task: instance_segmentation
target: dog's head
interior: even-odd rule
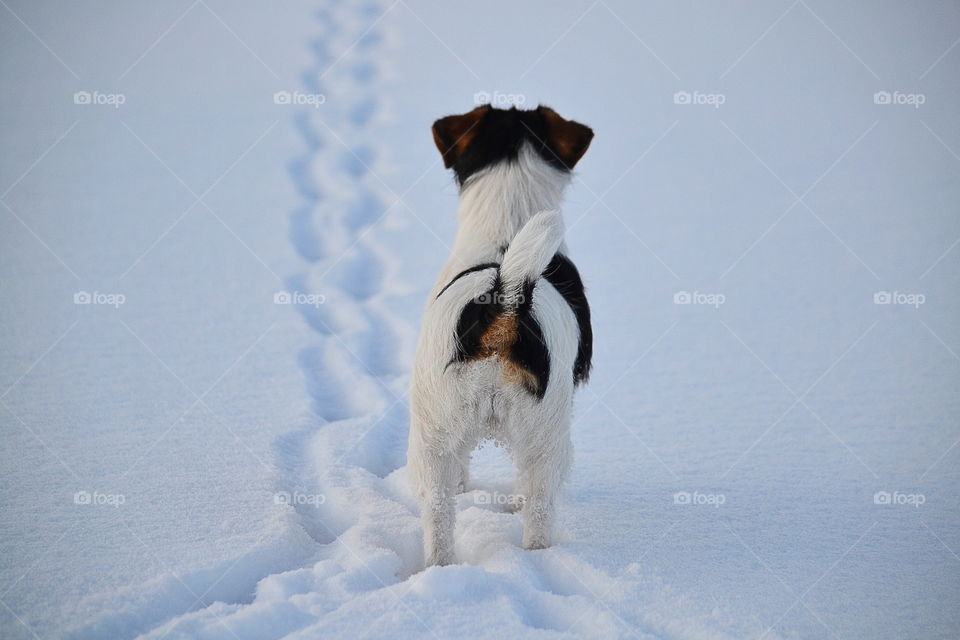
[[[448,116],[435,121],[432,128],[435,143],[443,158],[445,166],[453,169],[461,186],[473,174],[498,162],[515,160],[525,142],[547,163],[561,171],[570,171],[585,153],[593,137],[593,129],[574,121],[565,119],[548,107],[540,106],[532,110],[500,109],[485,104],[465,114]]]

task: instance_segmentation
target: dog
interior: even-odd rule
[[[517,467],[516,490],[519,498],[525,550],[549,547],[557,493],[572,463],[570,416],[575,387],[586,382],[591,369],[592,343],[590,312],[579,271],[567,256],[560,203],[573,169],[593,139],[592,128],[564,118],[544,105],[532,110],[500,109],[485,105],[464,114],[441,118],[432,125],[433,138],[446,168],[453,170],[459,189],[458,230],[452,252],[426,302],[411,380],[411,421],[407,459],[420,502],[426,566],[443,565],[454,562],[455,495],[466,490],[471,452],[485,439],[505,446]]]

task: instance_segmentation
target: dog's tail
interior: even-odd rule
[[[501,303],[505,309],[514,309],[525,302],[529,303],[533,284],[547,267],[563,240],[564,228],[561,212],[557,211],[541,211],[528,220],[516,235],[506,251],[500,267],[500,289],[502,296]]]

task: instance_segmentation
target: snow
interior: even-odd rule
[[[960,582],[960,305],[958,84],[960,12],[955,4],[793,3],[428,3],[420,0],[262,4],[203,0],[177,3],[60,4],[9,2],[0,25],[2,95],[0,341],[0,636],[7,638],[625,637],[648,638],[953,638],[958,634]],[[408,371],[422,303],[453,238],[456,191],[429,138],[433,118],[470,109],[476,96],[550,105],[598,132],[566,199],[567,243],[584,277],[594,311],[595,373],[576,403],[575,464],[562,504],[558,543],[547,551],[523,552],[519,520],[502,503],[512,490],[510,461],[491,444],[476,452],[471,490],[458,498],[457,565],[423,570],[416,505],[404,475]],[[914,296],[911,304],[874,304],[884,291]],[[73,94],[85,92],[115,104],[74,104]],[[74,304],[77,292],[96,294],[93,304]],[[673,303],[685,291],[694,304]]]

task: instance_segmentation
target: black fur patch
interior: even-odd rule
[[[499,295],[495,295],[499,290],[501,285],[498,272],[497,280],[491,290],[469,302],[462,308],[456,327],[456,350],[454,356],[454,361],[463,362],[477,357],[481,349],[481,338],[496,318],[503,312],[502,299]]]
[[[482,263],[464,270],[457,274],[448,284],[443,287],[436,297],[438,298],[452,285],[460,278],[471,273],[491,268],[499,268],[499,263]]]
[[[590,310],[580,275],[574,264],[564,255],[556,253],[543,274],[547,279],[560,293],[574,312],[579,328],[579,335],[578,351],[573,371],[575,384],[587,382],[592,364],[592,330],[590,318]]]
[[[517,365],[531,373],[537,379],[538,389],[527,389],[541,400],[543,398],[550,378],[550,354],[544,339],[541,327],[532,314],[532,302],[536,282],[527,281],[522,292],[523,298],[516,311],[518,320],[517,333],[517,338],[511,349],[511,358]]]
[[[544,161],[562,171],[569,171],[555,151],[549,148],[547,142],[549,138],[546,121],[541,113],[536,110],[518,110],[514,107],[508,110],[492,108],[477,125],[475,134],[466,148],[457,158],[453,167],[458,182],[461,186],[470,176],[483,169],[501,161],[515,161],[523,143],[527,141]]]

